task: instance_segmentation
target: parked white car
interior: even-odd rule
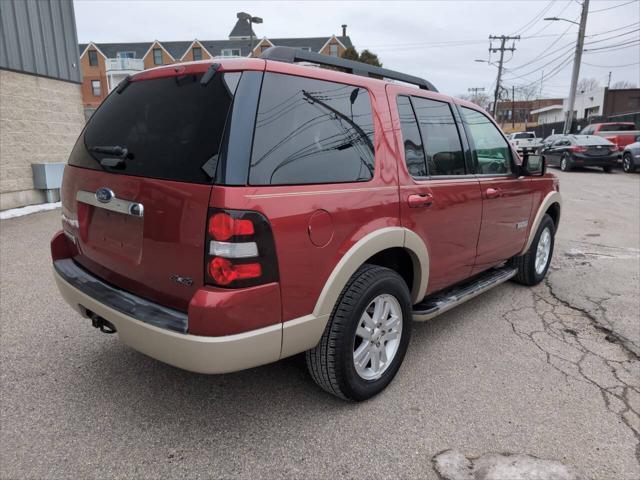
[[[511,144],[515,147],[518,152],[521,152],[525,150],[535,150],[542,145],[542,140],[536,137],[536,134],[533,132],[515,132],[508,135],[507,137]]]

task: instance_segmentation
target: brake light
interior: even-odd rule
[[[215,214],[209,218],[208,227],[208,231],[211,236],[217,240],[225,241],[236,235],[251,235],[255,232],[253,224],[250,220],[235,219],[230,215],[223,212]]]
[[[221,287],[236,288],[252,286],[272,282],[278,280],[278,273],[275,246],[269,221],[261,214],[253,211],[210,209],[207,224],[205,259],[205,283]]]
[[[569,150],[574,153],[583,153],[587,151],[587,150],[585,147],[581,146],[572,146]]]
[[[214,257],[209,264],[209,273],[218,285],[225,286],[235,281],[258,278],[263,274],[260,263],[236,264],[227,259],[219,257]]]

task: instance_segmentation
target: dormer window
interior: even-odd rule
[[[193,61],[198,61],[202,60],[202,49],[199,47],[193,47],[192,50]]]
[[[162,55],[162,50],[159,48],[154,48],[153,51],[153,61],[154,65],[161,65],[163,64]]]
[[[98,65],[98,61],[97,52],[96,50],[90,50],[88,51],[89,65],[92,66],[96,66]]]
[[[330,55],[333,56],[337,57],[338,55],[338,45],[336,44],[330,44]]]

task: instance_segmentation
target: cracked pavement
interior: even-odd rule
[[[570,478],[632,480],[640,477],[640,176],[585,170],[558,174],[565,203],[550,274],[544,283],[532,288],[506,283],[425,324],[415,324],[407,358],[396,379],[382,395],[362,404],[348,404],[325,394],[311,382],[299,357],[239,373],[217,376],[194,375],[159,363],[121,345],[114,336],[100,334],[65,305],[55,289],[50,271],[48,240],[60,224],[59,210],[0,222],[0,478],[157,478],[161,477],[316,478],[451,478],[435,472],[442,452],[453,452],[464,468],[461,479],[496,480],[499,472],[548,478],[531,472],[562,471]]]

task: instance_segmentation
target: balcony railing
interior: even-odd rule
[[[144,63],[142,59],[124,58],[112,58],[106,60],[106,72],[125,71],[140,71],[144,70]]]

